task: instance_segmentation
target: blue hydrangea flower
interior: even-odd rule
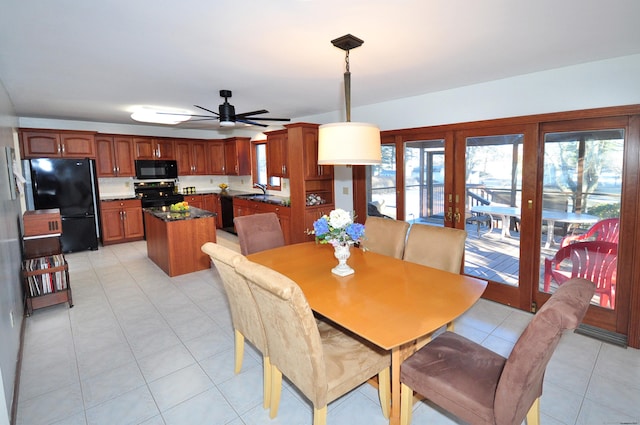
[[[347,234],[353,241],[357,241],[362,237],[364,233],[365,227],[363,224],[357,223],[353,223],[349,225],[348,225],[345,230]]]
[[[325,217],[321,217],[321,218],[317,220],[313,223],[315,236],[317,237],[321,237],[325,234],[329,232],[329,226],[327,221]]]

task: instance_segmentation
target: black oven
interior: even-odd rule
[[[139,179],[174,179],[178,177],[178,172],[177,161],[173,160],[135,160],[136,178]]]

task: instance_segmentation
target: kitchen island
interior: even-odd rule
[[[200,248],[205,242],[216,242],[215,218],[217,214],[191,206],[188,211],[170,211],[168,207],[144,208],[144,211],[148,257],[171,277],[206,269],[210,267],[210,257],[203,253]]]

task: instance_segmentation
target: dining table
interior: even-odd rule
[[[391,360],[391,411],[389,423],[395,425],[400,423],[400,363],[415,351],[416,343],[461,315],[476,303],[483,293],[487,285],[487,281],[472,277],[448,272],[364,250],[352,246],[347,264],[355,270],[353,274],[343,277],[333,274],[331,270],[337,263],[332,245],[311,242],[289,245],[248,255],[248,259],[281,273],[296,282],[302,290],[312,310],[319,315],[390,352]]]
[[[547,222],[547,232],[545,244],[545,249],[555,245],[555,223],[559,222],[571,224],[593,224],[601,219],[597,216],[581,213],[568,212],[556,210],[542,210],[542,220]],[[510,237],[509,230],[510,217],[520,218],[521,213],[519,207],[515,207],[500,205],[479,205],[471,208],[471,212],[479,214],[484,214],[498,218],[502,221],[502,227],[501,238]]]

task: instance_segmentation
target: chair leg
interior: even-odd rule
[[[235,367],[234,371],[237,375],[240,371],[242,366],[243,361],[244,347],[244,337],[242,333],[237,330],[234,330],[235,334]]]
[[[326,425],[327,419],[327,407],[325,404],[325,406],[319,409],[318,409],[314,407],[313,421],[313,425]]]
[[[539,425],[540,421],[540,416],[539,405],[540,399],[536,398],[528,412],[526,418],[526,424],[529,425]]]
[[[282,384],[282,374],[277,367],[272,365],[271,368],[271,381],[270,404],[270,418],[272,419],[276,417],[278,411],[281,394]]]
[[[404,384],[401,384],[401,390],[400,413],[400,425],[409,425],[411,424],[413,404],[413,390],[409,387]]]
[[[390,368],[386,368],[378,374],[378,389],[379,395],[383,416],[387,419],[389,419],[390,415],[391,400],[390,379]]]
[[[268,356],[263,356],[263,408],[266,409],[270,408],[271,392],[271,381],[272,367]]]

